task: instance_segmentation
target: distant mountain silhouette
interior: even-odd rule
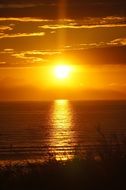
[[[104,99],[109,100],[114,99],[112,100],[119,99],[126,99],[126,93],[122,91],[113,90],[105,89],[107,90],[93,89],[74,90],[72,89],[59,89],[61,90],[56,89],[52,89],[44,90],[46,89],[41,89],[31,86],[23,86],[21,87],[1,87],[0,90],[0,101],[3,100],[50,100],[57,99],[61,98],[62,99],[79,100],[100,100]]]

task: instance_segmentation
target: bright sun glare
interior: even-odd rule
[[[55,66],[54,73],[56,77],[56,78],[60,79],[64,79],[69,77],[71,70],[71,66],[67,65],[63,64],[65,65],[61,64],[63,65],[59,65]]]

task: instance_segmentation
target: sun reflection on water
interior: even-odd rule
[[[53,152],[57,160],[65,160],[70,159],[71,156],[69,147],[71,144],[73,138],[72,129],[73,125],[72,116],[72,112],[70,102],[67,100],[55,100],[53,106],[51,113],[52,134],[52,140],[51,145],[53,148],[52,147],[52,152]]]

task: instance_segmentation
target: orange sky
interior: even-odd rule
[[[126,50],[126,16],[124,10],[125,2],[120,0],[119,9],[113,1],[106,1],[106,3],[101,0],[101,5],[95,3],[95,10],[93,14],[89,11],[89,15],[83,11],[87,7],[91,10],[93,6],[93,1],[82,3],[82,1],[74,2],[70,4],[66,1],[60,1],[58,5],[54,3],[53,7],[50,1],[46,1],[44,6],[41,1],[37,1],[38,7],[35,3],[35,1],[30,1],[30,3],[20,2],[15,0],[11,2],[7,0],[6,4],[0,2],[0,101],[5,100],[50,100],[59,98],[76,99],[126,99],[126,58],[125,54]],[[75,70],[65,79],[61,81],[54,76],[54,67],[62,61],[64,64],[71,65]],[[43,11],[39,17],[38,16],[36,10],[43,9],[46,5],[46,12]],[[24,11],[21,15],[20,10],[27,10],[28,16]],[[99,9],[99,14],[95,15],[95,11]],[[55,8],[57,11],[57,18],[54,13]],[[5,16],[5,10],[8,10],[8,14]],[[78,17],[74,17],[77,10]],[[105,12],[106,7],[108,7],[108,12]],[[30,14],[31,7],[34,11]],[[78,10],[75,9],[75,3],[78,8]]]

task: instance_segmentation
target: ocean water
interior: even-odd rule
[[[107,138],[115,134],[119,138],[126,137],[126,101],[76,101],[60,100],[56,100],[51,102],[1,102],[0,105],[0,159],[14,159],[29,158],[51,156],[55,156],[58,158],[63,158],[65,159],[74,154],[76,147],[80,147],[84,150],[89,148],[93,145],[98,144],[100,136],[98,130],[102,132]]]

